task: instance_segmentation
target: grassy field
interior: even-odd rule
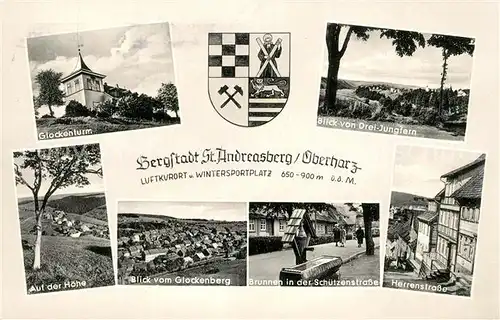
[[[41,262],[42,266],[40,270],[33,271],[31,267],[34,259],[34,253],[32,249],[23,249],[27,291],[33,286],[41,287],[42,283],[46,289],[49,284],[63,284],[68,281],[74,281],[85,282],[84,288],[98,287],[105,286],[114,285],[114,277],[110,241],[105,239],[90,237],[75,238],[54,236],[42,236]],[[22,238],[30,243],[34,242],[34,235],[23,235]],[[71,289],[62,287],[60,290],[50,290],[53,291],[58,291]]]
[[[173,279],[177,277],[192,278],[196,277],[199,278],[209,278],[230,279],[230,286],[245,286],[246,284],[247,267],[246,259],[238,259],[236,260],[219,262],[193,268],[186,269],[181,271],[159,275],[157,277]]]
[[[167,122],[147,121],[143,120],[119,119],[112,118],[104,119],[89,117],[79,117],[77,118],[49,118],[37,119],[36,123],[39,139],[54,139],[47,137],[47,134],[54,134],[62,132],[74,131],[79,132],[78,135],[89,135],[114,132],[152,128],[176,124],[180,124],[180,118],[173,118]]]

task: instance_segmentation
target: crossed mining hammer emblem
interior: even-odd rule
[[[238,93],[241,95],[243,95],[243,90],[240,86],[236,85],[234,87],[234,92],[231,94],[230,95],[228,91],[229,87],[227,85],[223,85],[218,91],[219,94],[221,95],[226,94],[228,97],[226,101],[220,106],[220,108],[224,108],[229,102],[233,102],[237,107],[237,108],[241,108],[241,106],[234,98],[234,96]]]

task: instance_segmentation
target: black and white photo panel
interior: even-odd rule
[[[27,293],[33,294],[108,286],[115,284],[105,192],[101,162],[101,153],[99,144],[81,145],[29,150],[14,151],[13,160],[21,237]]]
[[[356,131],[446,140],[464,141],[467,125],[472,67],[476,39],[453,35],[365,26],[328,23],[326,27],[326,35],[323,66],[318,105],[317,126]]]
[[[118,285],[166,285],[189,286],[246,286],[247,274],[247,203],[196,202],[136,201],[119,201],[118,206],[117,240],[118,250]]]
[[[77,31],[73,33],[57,34],[28,38],[27,43],[33,101],[33,110],[36,124],[38,140],[56,139],[165,126],[180,123],[178,94],[175,80],[170,23],[156,23],[87,31]]]
[[[438,149],[413,146],[398,146],[396,153],[385,254],[383,286],[393,288],[471,297],[471,291],[476,261],[476,251],[478,239],[484,171],[486,158],[485,154],[468,151]]]
[[[249,277],[248,281],[250,286],[284,286],[333,287],[380,286],[379,203],[292,203],[270,202],[250,202],[249,207]]]

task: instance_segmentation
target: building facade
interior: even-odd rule
[[[479,208],[481,196],[482,182],[482,177],[484,170],[485,158],[483,154],[481,157],[470,163],[441,176],[441,180],[445,183],[444,194],[439,206],[438,227],[437,251],[435,264],[437,268],[450,270],[452,272],[457,271],[468,272],[472,273],[475,250],[475,245],[477,237],[477,228],[479,217]]]
[[[61,79],[61,81],[65,94],[64,101],[66,105],[73,100],[79,102],[88,109],[92,111],[100,104],[104,102],[112,99],[112,96],[105,92],[104,89],[103,80],[106,76],[93,71],[86,65],[80,52],[78,54],[78,62],[74,72]]]

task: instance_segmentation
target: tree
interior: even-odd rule
[[[439,35],[433,34],[427,41],[428,45],[436,47],[442,49],[442,54],[443,60],[441,77],[440,86],[440,91],[438,112],[440,116],[442,116],[444,95],[443,94],[444,86],[446,79],[448,67],[448,59],[452,56],[456,56],[468,53],[472,57],[475,48],[474,39],[470,38],[461,37],[445,35]]]
[[[160,108],[160,101],[157,99],[144,94],[133,93],[133,94],[118,99],[117,105],[118,113],[122,116],[127,118],[138,119],[142,119],[151,120],[154,114],[154,110]]]
[[[64,92],[59,89],[61,83],[62,73],[56,72],[51,69],[47,70],[43,70],[39,71],[35,78],[35,82],[40,86],[39,94],[37,98],[37,105],[47,105],[50,112],[50,116],[54,116],[53,106],[60,106],[64,104],[63,97],[64,99]]]
[[[36,119],[39,115],[39,111],[40,105],[38,98],[35,96],[33,96],[33,103],[35,115]]]
[[[160,88],[158,91],[157,98],[162,104],[165,112],[169,110],[175,113],[175,114],[178,119],[178,112],[179,108],[178,97],[176,86],[172,83],[162,83]]]
[[[373,203],[362,203],[361,208],[363,212],[364,231],[366,247],[366,252],[365,250],[366,255],[374,255],[375,245],[373,240],[372,229],[372,221],[378,221],[380,218],[379,204]],[[350,210],[357,211],[357,209],[353,203],[346,203],[350,208]]]
[[[79,102],[75,100],[71,100],[66,106],[65,111],[65,116],[68,117],[83,117],[92,115],[92,112],[84,106]]]
[[[379,220],[379,204],[373,203],[363,203],[361,206],[363,210],[363,216],[365,231],[366,251],[366,255],[374,255],[375,247],[372,234],[372,222]]]
[[[328,69],[325,101],[327,110],[336,113],[336,99],[338,87],[338,75],[341,59],[344,55],[347,49],[350,40],[352,36],[364,41],[368,40],[370,36],[370,32],[376,30],[380,31],[380,38],[393,39],[392,43],[395,48],[396,54],[401,57],[406,56],[411,56],[416,50],[418,46],[425,47],[425,38],[421,33],[410,31],[374,28],[359,26],[352,26],[333,23],[327,24],[326,38],[326,42],[328,54]],[[344,40],[340,38],[342,30],[347,30]]]
[[[90,184],[87,174],[96,174],[102,178],[102,170],[101,166],[99,144],[85,145],[47,149],[43,149],[32,151],[14,152],[14,167],[16,184],[25,185],[31,192],[33,197],[34,207],[36,238],[34,248],[35,255],[32,269],[36,270],[41,267],[40,255],[41,251],[42,231],[42,219],[48,202],[51,197],[56,191],[70,186],[83,187]],[[42,198],[40,191],[45,183],[49,184]],[[25,175],[25,173],[34,179],[29,183]]]

